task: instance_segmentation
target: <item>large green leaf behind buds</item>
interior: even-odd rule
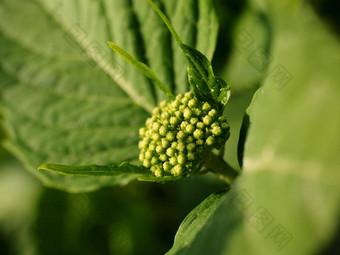
[[[140,151],[140,159],[145,167],[150,169],[153,174],[157,177],[168,176],[183,176],[190,175],[196,172],[200,167],[208,153],[214,148],[220,148],[229,137],[229,127],[225,117],[220,116],[220,112],[215,109],[207,102],[203,102],[196,98],[192,92],[177,95],[174,101],[163,101],[160,106],[154,109],[152,117],[147,119],[145,127],[140,129],[140,135],[142,139],[139,144]]]

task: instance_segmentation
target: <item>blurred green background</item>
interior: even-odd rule
[[[73,194],[44,187],[37,179],[25,170],[21,163],[1,149],[0,180],[0,248],[1,254],[111,254],[162,254],[171,248],[174,237],[178,227],[187,214],[207,196],[211,193],[222,188],[224,184],[211,177],[200,177],[174,183],[160,184],[132,182],[125,187],[109,188],[94,192],[81,194]]]
[[[57,190],[44,187],[38,179],[24,169],[23,165],[5,150],[0,147],[0,254],[18,254],[22,255],[39,254],[45,255],[54,254],[118,254],[122,255],[143,254],[163,254],[171,248],[175,234],[180,224],[187,214],[208,195],[225,187],[224,183],[211,175],[193,178],[163,185],[159,184],[133,182],[124,187],[105,188],[95,192],[80,194],[72,194]],[[271,34],[266,26],[267,22],[266,17],[263,13],[258,13],[247,1],[227,0],[215,0],[220,23],[218,40],[213,62],[216,73],[222,76],[229,82],[241,84],[234,91],[227,113],[232,126],[235,131],[226,148],[226,158],[234,167],[238,167],[236,151],[239,131],[244,113],[256,89],[260,86],[263,73],[257,71],[249,64],[247,72],[251,75],[243,75],[237,66],[246,66],[235,56],[232,44],[235,27],[245,24],[252,27],[252,33],[260,43],[270,49],[270,40]],[[340,28],[337,2],[331,0],[325,1],[313,0],[305,4],[312,4],[314,10],[333,33],[338,37]],[[323,254],[335,254],[339,249],[339,232]],[[1,136],[5,135],[1,130]]]

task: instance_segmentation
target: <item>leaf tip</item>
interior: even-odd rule
[[[115,49],[113,48],[117,45],[116,44],[110,41],[108,41],[108,44],[110,48]]]
[[[38,167],[39,172],[40,171],[45,170],[48,170],[49,167],[47,166],[50,165],[46,163],[41,165]]]
[[[59,170],[63,167],[62,165],[47,163],[45,163],[43,164],[38,167],[38,171],[49,171],[58,172],[58,170]]]

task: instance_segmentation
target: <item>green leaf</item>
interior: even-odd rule
[[[152,28],[150,24],[163,24],[157,15],[146,15],[137,7],[141,5],[140,0],[128,1],[123,0],[107,1],[73,0],[69,1],[39,0],[32,1],[14,0],[6,0],[0,2],[0,102],[1,112],[4,117],[1,121],[8,137],[4,142],[4,146],[23,162],[27,168],[48,186],[75,192],[94,190],[106,186],[124,185],[136,178],[128,174],[115,177],[99,176],[68,176],[37,170],[38,166],[46,162],[70,165],[110,165],[125,161],[137,163],[139,152],[137,144],[139,139],[138,130],[144,123],[154,106],[164,99],[159,96],[162,92],[150,82],[150,80],[123,60],[107,46],[107,41],[114,41],[137,59],[151,67],[157,76],[168,85],[171,92],[178,92],[180,84],[174,82],[180,75],[177,68],[186,69],[185,59],[181,62],[171,45],[171,39],[164,27]],[[175,22],[180,35],[187,34],[183,38],[192,38],[190,45],[200,44],[207,51],[212,52],[215,46],[212,38],[216,38],[216,23],[210,32],[203,26],[198,42],[196,35],[200,29],[197,25],[205,16],[196,17],[199,3],[192,1],[190,5],[175,3],[170,5],[177,6],[174,15],[167,0],[158,3],[170,17],[181,16],[192,17],[191,22],[184,20]],[[145,0],[147,8],[149,13],[155,13]],[[211,11],[207,20],[213,15]],[[155,42],[149,43],[153,37]]]
[[[54,164],[47,163],[39,166],[38,170],[49,171],[65,175],[76,176],[108,176],[113,177],[121,175],[130,175],[130,179],[137,179],[141,181],[164,183],[168,181],[173,181],[178,180],[184,178],[183,176],[173,177],[174,176],[156,177],[149,171],[151,170],[141,166],[137,166],[124,162],[119,165],[104,166],[96,165],[77,166],[73,166]]]
[[[207,198],[199,205],[192,211],[190,213],[183,221],[180,226],[174,240],[174,245],[171,250],[167,253],[168,255],[175,254],[181,254],[181,250],[185,248],[187,242],[188,244],[195,239],[195,237],[207,223],[209,218],[213,215],[216,210],[220,205],[225,197],[226,191],[215,193]],[[199,254],[198,252],[193,254]]]
[[[92,165],[80,166],[72,166],[53,164],[44,164],[39,167],[39,171],[40,170],[50,171],[66,175],[85,176],[115,176],[123,174],[144,175],[149,175],[151,171],[141,166],[135,166],[126,162],[122,162],[119,166],[115,165],[107,166]]]
[[[164,1],[165,13],[170,20],[172,25],[177,32],[183,43],[198,50],[208,57],[211,61],[215,48],[210,45],[215,46],[217,38],[218,27],[218,23],[213,1],[209,0],[187,0],[185,1]],[[188,82],[187,63],[182,51],[178,46],[176,41],[172,39],[173,60],[175,77],[176,93],[186,93],[191,88]]]
[[[163,82],[161,82],[157,76],[148,66],[141,62],[137,60],[129,53],[125,51],[113,42],[109,42],[109,46],[116,52],[124,59],[147,77],[149,78],[167,95],[170,100],[174,100],[175,97]]]
[[[203,54],[196,50],[188,46],[183,44],[182,47],[183,51],[186,55],[188,63],[188,74],[189,82],[196,96],[200,99],[208,102],[215,106],[215,108],[222,110],[224,106],[228,103],[230,96],[230,88],[224,80],[220,78],[214,76],[211,64],[208,60]]]
[[[214,76],[211,64],[207,58],[200,52],[183,43],[176,31],[166,16],[151,0],[147,0],[161,18],[168,28],[174,38],[185,55],[188,63],[188,80],[197,98],[203,101],[206,101],[212,104],[216,108],[222,110],[223,106],[229,101],[230,93],[230,88],[223,79]]]
[[[327,247],[335,238],[339,224],[340,202],[339,168],[340,138],[339,134],[340,126],[340,102],[338,98],[340,91],[339,83],[340,49],[339,41],[321,21],[307,4],[299,5],[295,1],[285,2],[260,1],[259,7],[265,12],[274,32],[272,54],[274,59],[270,64],[264,84],[259,90],[251,105],[250,112],[250,124],[245,145],[242,174],[237,180],[218,208],[207,219],[200,231],[188,242],[177,239],[174,245],[174,254],[302,254],[323,254]],[[177,251],[177,246],[182,246],[181,250]]]
[[[174,38],[180,47],[183,44],[182,41],[177,33],[177,32],[174,28],[169,20],[163,12],[156,6],[152,0],[148,0],[149,3],[161,18],[167,27]]]

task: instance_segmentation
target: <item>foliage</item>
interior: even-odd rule
[[[157,6],[167,15],[181,39],[173,40],[165,25],[146,1],[134,0],[97,1],[3,0],[0,4],[0,87],[1,124],[7,134],[2,144],[47,186],[73,192],[93,191],[105,187],[126,185],[143,173],[131,166],[138,162],[138,129],[143,126],[152,109],[168,95],[184,93],[194,84],[201,82],[219,84],[212,72],[198,78],[202,73],[194,61],[209,66],[216,45],[219,20],[211,0],[155,1]],[[233,47],[226,53],[220,45],[215,55],[228,56],[228,61],[216,68],[231,87],[233,93],[224,113],[228,120],[231,136],[226,145],[224,159],[231,165],[243,171],[230,190],[214,193],[222,184],[210,176],[193,178],[192,182],[202,182],[205,188],[210,181],[216,189],[206,189],[212,193],[185,218],[178,230],[170,254],[321,254],[335,237],[339,223],[340,199],[339,170],[340,118],[339,85],[340,48],[338,35],[319,18],[308,3],[297,1],[283,1],[255,0],[245,4],[243,13],[225,37],[233,39]],[[138,204],[140,215],[135,215],[128,189],[139,188],[134,194],[145,191],[144,202],[156,198],[151,186],[159,184],[131,183],[127,187],[110,189],[113,195],[106,196],[105,190],[94,192],[85,211],[89,213],[78,218],[71,213],[69,199],[74,198],[76,202],[82,196],[42,188],[26,175],[27,182],[8,174],[19,182],[14,188],[3,185],[2,194],[22,189],[20,196],[30,218],[21,220],[37,226],[38,245],[25,250],[45,254],[53,245],[47,236],[59,233],[89,233],[85,219],[97,208],[105,208],[105,198],[120,206],[108,208],[102,222],[98,217],[90,224],[107,235],[98,246],[104,249],[91,252],[104,254],[117,252],[120,236],[131,244],[119,250],[124,254],[149,254],[150,249],[137,242],[141,238],[149,243],[161,241],[152,228],[170,206],[162,211],[147,202]],[[67,176],[45,171],[37,171],[37,167],[44,162],[55,162],[71,165],[112,165],[125,161],[129,162],[119,166],[134,173],[115,176]],[[107,40],[113,41],[135,57],[136,62],[147,64],[155,75],[146,77],[110,51]],[[45,216],[58,210],[49,210],[51,200],[59,205],[61,222],[46,232],[44,227],[52,224]],[[176,199],[187,196],[184,204],[189,203],[196,193],[201,194],[203,188],[196,186],[177,193]],[[164,184],[164,189],[173,192],[188,184],[191,180],[183,180],[177,184]],[[145,232],[154,233],[149,240],[133,226],[145,221]],[[0,227],[12,216],[6,206],[0,213]],[[70,238],[68,245],[73,248],[83,242]],[[219,95],[213,97],[202,95],[205,100],[223,100]],[[68,232],[62,222],[73,222]],[[28,245],[29,241],[18,238],[15,242]],[[130,215],[129,219],[118,213],[120,209]],[[38,200],[40,205],[35,211],[31,208]],[[13,231],[18,228],[9,221],[8,225]],[[12,169],[6,162],[1,168]],[[206,59],[192,48],[204,53]],[[188,72],[194,80],[187,79]],[[116,213],[110,218],[109,211]],[[39,215],[35,223],[34,214]],[[128,224],[130,217],[134,224]]]

